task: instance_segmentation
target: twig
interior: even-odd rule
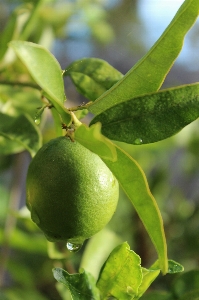
[[[14,81],[0,80],[0,85],[4,85],[19,86],[28,87],[36,89],[41,90],[41,89],[37,84],[29,82],[22,82]]]

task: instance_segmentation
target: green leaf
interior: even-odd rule
[[[84,124],[83,124],[76,129],[75,134],[75,139],[84,146],[93,152],[97,154],[102,158],[103,158],[114,161],[117,159],[117,155],[115,147],[108,139],[101,134],[101,123],[97,123],[90,127],[89,127]]]
[[[10,236],[10,241],[9,239],[10,247],[19,251],[19,250],[30,254],[35,255],[39,254],[46,257],[47,253],[46,240],[45,240],[43,235],[36,234],[30,235],[30,232],[25,232],[18,228],[15,228],[12,232]],[[5,231],[0,229],[0,243],[2,244],[3,242]]]
[[[37,291],[33,288],[32,287],[28,288],[25,288],[24,286],[20,288],[19,287],[9,288],[5,290],[5,294],[6,298],[1,298],[1,300],[19,300],[26,299],[28,294],[28,299],[31,300],[36,300],[34,299],[41,300],[49,300],[44,296],[42,295]],[[1,293],[0,295],[1,297]]]
[[[143,275],[143,279],[141,284],[139,288],[138,297],[135,299],[139,299],[144,293],[159,274],[160,272],[159,260],[158,260],[148,269],[142,268]],[[173,274],[181,272],[184,270],[183,266],[175,261],[171,260],[168,260],[168,273]]]
[[[188,85],[162,90],[156,93],[148,94],[119,104],[114,106],[95,117],[91,122],[92,125],[96,122],[101,122],[102,126],[102,133],[106,136],[111,139],[133,144],[145,144],[159,141],[174,135],[187,125],[198,118],[199,114],[199,83]]]
[[[63,132],[61,124],[62,123],[61,120],[60,116],[57,111],[53,106],[51,109],[51,111],[53,118],[55,126],[56,136],[59,137],[57,136],[62,136],[63,134]]]
[[[142,268],[143,277],[141,285],[139,286],[138,293],[138,297],[134,299],[139,299],[147,290],[153,281],[156,279],[160,272],[160,268],[159,270],[154,270]]]
[[[39,130],[31,118],[27,115],[21,115],[17,117],[12,117],[6,114],[0,113],[0,144],[1,144],[0,151],[1,154],[10,154],[15,153],[24,149],[28,150],[33,158],[34,156],[41,146],[42,142],[41,141],[41,134]],[[8,153],[8,148],[12,152]]]
[[[79,93],[83,95],[90,100],[93,101],[103,94],[107,90],[112,87],[115,83],[123,77],[123,75],[104,60],[95,58],[84,58],[74,62],[68,66],[64,73],[64,76],[70,76]]]
[[[30,13],[29,17],[25,23],[22,28],[22,32],[20,33],[19,38],[21,40],[27,40],[28,38],[35,29],[36,25],[40,20],[39,17],[40,9],[44,3],[46,1],[40,0],[35,0],[34,3],[35,4],[31,6]]]
[[[62,71],[58,62],[52,54],[48,50],[41,46],[33,43],[21,41],[12,41],[9,45],[14,50],[17,55],[25,65],[33,78],[36,82],[42,89],[44,91],[44,95],[50,100],[61,116],[64,122],[68,125],[71,121],[71,116],[63,104],[65,100],[64,86],[62,74]]]
[[[103,160],[113,173],[117,179],[121,186],[124,191],[134,206],[148,233],[155,247],[159,257],[160,267],[161,271],[166,274],[168,270],[167,249],[166,241],[161,214],[154,198],[150,191],[145,175],[143,171],[137,162],[128,154],[117,146],[115,145],[117,152],[117,160],[113,162],[104,158]]]
[[[121,245],[117,246],[112,252],[105,263],[103,267],[98,281],[97,286],[100,290],[102,299],[106,299],[110,296],[114,296],[117,299],[124,299],[122,300],[133,299],[138,293],[138,289],[142,281],[142,272],[140,264],[141,260],[139,256],[134,252],[130,248],[126,242]]]
[[[105,227],[91,238],[90,238],[86,244],[86,246],[82,256],[81,263],[80,267],[86,270],[90,273],[97,279],[101,268],[107,258],[112,250],[122,242],[121,238],[119,238],[116,234]]]
[[[37,107],[41,107],[43,104],[41,100],[41,95],[39,91],[35,89],[15,86],[11,86],[4,84],[5,85],[0,85],[0,99],[1,111],[4,113],[14,116],[18,116],[22,114],[28,114],[34,119],[36,113],[36,109]]]
[[[177,273],[182,272],[184,271],[184,267],[179,263],[173,260],[168,260],[168,273],[173,274]]]
[[[20,41],[13,41],[9,44],[28,69],[30,73],[36,82],[51,98],[63,103],[65,100],[64,86],[63,84],[62,71],[58,62],[52,54],[48,50],[41,46],[33,43]]]
[[[74,113],[77,119],[80,120],[82,119],[89,113],[87,109],[81,109],[83,110],[74,111]]]
[[[0,41],[0,46],[1,44],[0,51],[0,61],[3,58],[6,52],[8,47],[7,45],[8,43],[12,38],[16,29],[17,21],[17,13],[18,9],[11,14],[7,23],[6,26],[1,34]]]
[[[144,295],[139,299],[142,300],[157,300],[155,299],[160,300],[174,300],[177,298],[174,298],[172,294],[165,291],[153,291],[151,292],[150,292]],[[189,299],[188,297],[187,300]]]
[[[185,293],[181,298],[180,296],[179,300],[188,300],[186,299],[193,300],[199,300],[199,288],[198,290],[192,291]]]
[[[47,241],[47,247],[48,255],[50,259],[66,259],[66,254],[60,251],[59,250],[56,246],[58,245],[55,243],[54,243]]]
[[[184,271],[184,267],[179,263],[173,260],[168,260],[168,273],[172,274],[179,273]],[[157,260],[150,268],[150,270],[159,270],[160,268],[159,264],[159,260]]]
[[[199,290],[198,292],[199,286],[199,270],[191,270],[191,271],[183,273],[178,277],[174,281],[172,289],[173,293],[177,299],[184,299],[186,299],[182,297],[187,293],[191,291],[197,291],[198,294]],[[188,299],[192,299],[191,296],[190,298],[186,298]]]
[[[180,52],[183,45],[184,37],[197,19],[199,11],[199,0],[185,0],[170,24],[158,40],[144,57],[131,69],[127,72],[123,78],[118,81],[115,85],[102,95],[92,104],[88,108],[91,113],[98,114],[117,104],[147,93],[155,92],[160,88],[166,76]]]
[[[85,271],[75,274],[70,274],[64,270],[60,268],[54,268],[53,270],[53,274],[55,278],[58,282],[60,282],[66,286],[70,291],[73,300],[87,300],[89,299],[92,300],[100,300],[99,292],[95,284],[95,281],[91,274]]]

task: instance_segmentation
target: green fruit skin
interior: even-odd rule
[[[73,243],[83,243],[84,240],[92,236],[103,228],[109,221],[116,210],[119,194],[119,188],[117,180],[112,173],[99,156],[95,154],[77,142],[73,142],[66,137],[58,137],[45,144],[37,153],[30,164],[27,175],[26,190],[27,207],[30,209],[32,219],[44,232],[48,240],[53,241],[59,241],[63,240]]]

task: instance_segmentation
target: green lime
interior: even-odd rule
[[[85,239],[90,237],[99,231],[108,223],[115,211],[117,206],[119,191],[118,182],[112,173],[100,157],[89,150],[77,142],[73,142],[66,137],[58,137],[45,144],[37,153],[30,164],[27,177],[27,205],[31,212],[31,219],[42,229],[48,240],[53,241],[59,241],[63,240],[68,242],[69,247],[83,243]]]

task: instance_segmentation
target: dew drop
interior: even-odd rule
[[[144,142],[143,141],[141,138],[137,138],[136,140],[135,138],[134,144],[139,145],[140,145]]]
[[[67,242],[66,246],[69,251],[72,252],[76,252],[80,250],[82,246],[82,244],[73,243]]]
[[[41,120],[40,116],[39,119],[36,115],[34,122],[35,120],[36,125],[39,125],[41,121]]]
[[[40,225],[40,219],[38,215],[34,209],[32,209],[31,212],[31,219],[34,220],[32,221],[38,225],[39,223]]]

